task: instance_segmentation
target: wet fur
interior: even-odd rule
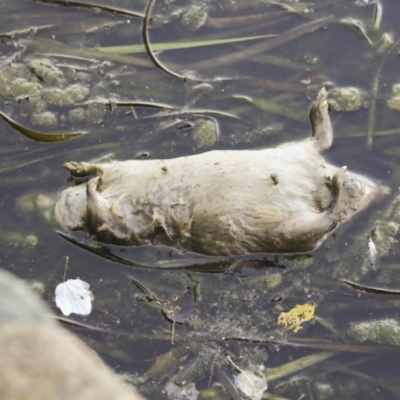
[[[309,112],[314,134],[301,142],[287,143],[272,149],[231,151],[213,151],[197,155],[166,160],[137,160],[96,164],[76,163],[65,163],[72,175],[99,175],[82,184],[63,191],[56,205],[56,218],[65,229],[86,231],[99,241],[128,245],[162,244],[205,254],[225,256],[257,252],[306,252],[315,249],[336,226],[367,206],[378,192],[377,186],[360,175],[346,172],[346,167],[339,168],[326,163],[319,152],[331,145],[332,134],[326,101],[326,91],[322,89]]]

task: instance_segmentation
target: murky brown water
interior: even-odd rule
[[[72,320],[97,328],[71,328],[119,373],[127,373],[149,399],[167,398],[165,387],[168,380],[180,385],[195,383],[200,399],[231,398],[214,384],[238,373],[226,359],[229,355],[243,370],[257,364],[271,369],[325,350],[339,353],[315,366],[270,378],[267,398],[308,399],[399,399],[400,387],[397,382],[400,329],[394,322],[371,341],[360,342],[362,334],[350,335],[351,323],[384,319],[398,321],[399,296],[376,291],[364,293],[337,280],[346,279],[377,288],[400,289],[398,245],[394,243],[380,261],[380,269],[376,272],[365,269],[369,233],[373,227],[400,223],[397,211],[383,216],[400,187],[398,168],[400,121],[400,100],[391,87],[400,82],[398,46],[391,47],[400,37],[398,19],[400,4],[395,0],[382,0],[382,20],[374,4],[358,5],[347,1],[325,0],[314,5],[285,1],[286,7],[253,1],[193,2],[157,0],[149,22],[149,36],[159,65],[150,59],[143,45],[142,24],[147,2],[118,1],[99,3],[104,8],[74,7],[31,1],[0,1],[0,57],[1,112],[16,122],[0,120],[0,266],[31,282],[44,283],[44,300],[61,316],[54,302],[54,287],[62,281],[68,256],[67,278],[80,278],[90,284],[95,296],[92,313],[88,317],[70,316]],[[131,248],[96,246],[83,235],[73,235],[76,244],[57,234],[55,224],[46,220],[37,209],[37,194],[53,193],[72,184],[61,164],[70,160],[149,158],[168,158],[216,149],[240,149],[266,147],[307,137],[310,131],[307,114],[311,99],[324,83],[329,88],[359,88],[348,99],[337,93],[336,111],[331,112],[335,133],[334,145],[325,153],[330,162],[376,179],[391,187],[394,194],[336,232],[317,252],[306,256],[260,255],[241,257],[246,260],[233,273],[223,274],[236,260],[216,260],[156,247]],[[296,334],[277,325],[280,313],[313,301],[319,318]],[[308,33],[308,25],[289,35],[284,32],[332,14],[337,21],[326,20],[329,26]],[[287,38],[280,44],[276,38],[263,38],[213,45],[207,41],[270,35]],[[175,344],[171,344],[171,321],[164,317],[175,304],[185,311],[175,317]],[[87,132],[71,140],[50,142],[48,134],[69,134]],[[166,50],[166,43],[186,41],[188,48]],[[349,17],[360,21],[351,25],[336,22]],[[398,240],[395,232],[387,240]]]

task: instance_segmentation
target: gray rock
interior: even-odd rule
[[[132,388],[124,387],[122,383],[102,362],[97,356],[75,337],[60,327],[50,316],[51,312],[46,308],[29,288],[18,279],[5,271],[0,271],[0,398],[10,400],[108,400],[112,399],[125,400],[145,400]]]

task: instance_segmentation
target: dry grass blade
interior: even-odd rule
[[[72,56],[89,58],[99,60],[106,60],[124,64],[145,67],[152,67],[153,65],[150,61],[138,57],[107,53],[91,49],[73,47],[59,41],[52,39],[47,39],[42,37],[38,37],[34,39],[36,40],[29,43],[29,48],[39,53],[46,53],[57,52],[59,57],[65,56]]]
[[[316,321],[338,338],[341,339],[344,343],[348,343],[345,337],[328,321],[324,318],[321,317],[317,315],[314,316],[314,317]]]
[[[241,37],[237,37],[224,39],[198,40],[188,40],[173,42],[152,43],[150,48],[154,51],[176,50],[200,47],[228,44],[257,40],[276,37],[276,34],[270,34],[268,35],[264,35]],[[135,54],[145,52],[147,51],[145,45],[140,44],[136,45],[124,45],[120,46],[98,47],[93,49],[103,52],[117,54]]]
[[[73,139],[88,133],[87,131],[73,132],[51,133],[45,133],[34,131],[23,126],[19,124],[11,118],[4,113],[0,111],[0,116],[9,124],[15,129],[30,139],[37,142],[53,143]]]
[[[357,376],[361,378],[371,380],[371,378],[367,375],[359,372],[350,368],[350,367],[377,359],[377,356],[366,356],[362,358],[354,360],[350,362],[343,364],[333,360],[331,360],[327,363],[329,366],[326,371],[324,371],[315,378],[316,380],[327,376],[330,374],[337,372],[341,372],[346,373]]]
[[[307,356],[298,359],[287,363],[276,368],[268,369],[265,375],[268,382],[285,377],[299,371],[311,366],[335,355],[337,353],[333,351],[324,351]]]

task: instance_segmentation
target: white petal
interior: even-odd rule
[[[89,284],[79,279],[71,279],[58,285],[55,290],[56,302],[57,308],[58,306],[66,317],[72,313],[83,315],[89,315],[92,307],[91,302],[93,297],[92,293],[88,290],[90,286]]]

